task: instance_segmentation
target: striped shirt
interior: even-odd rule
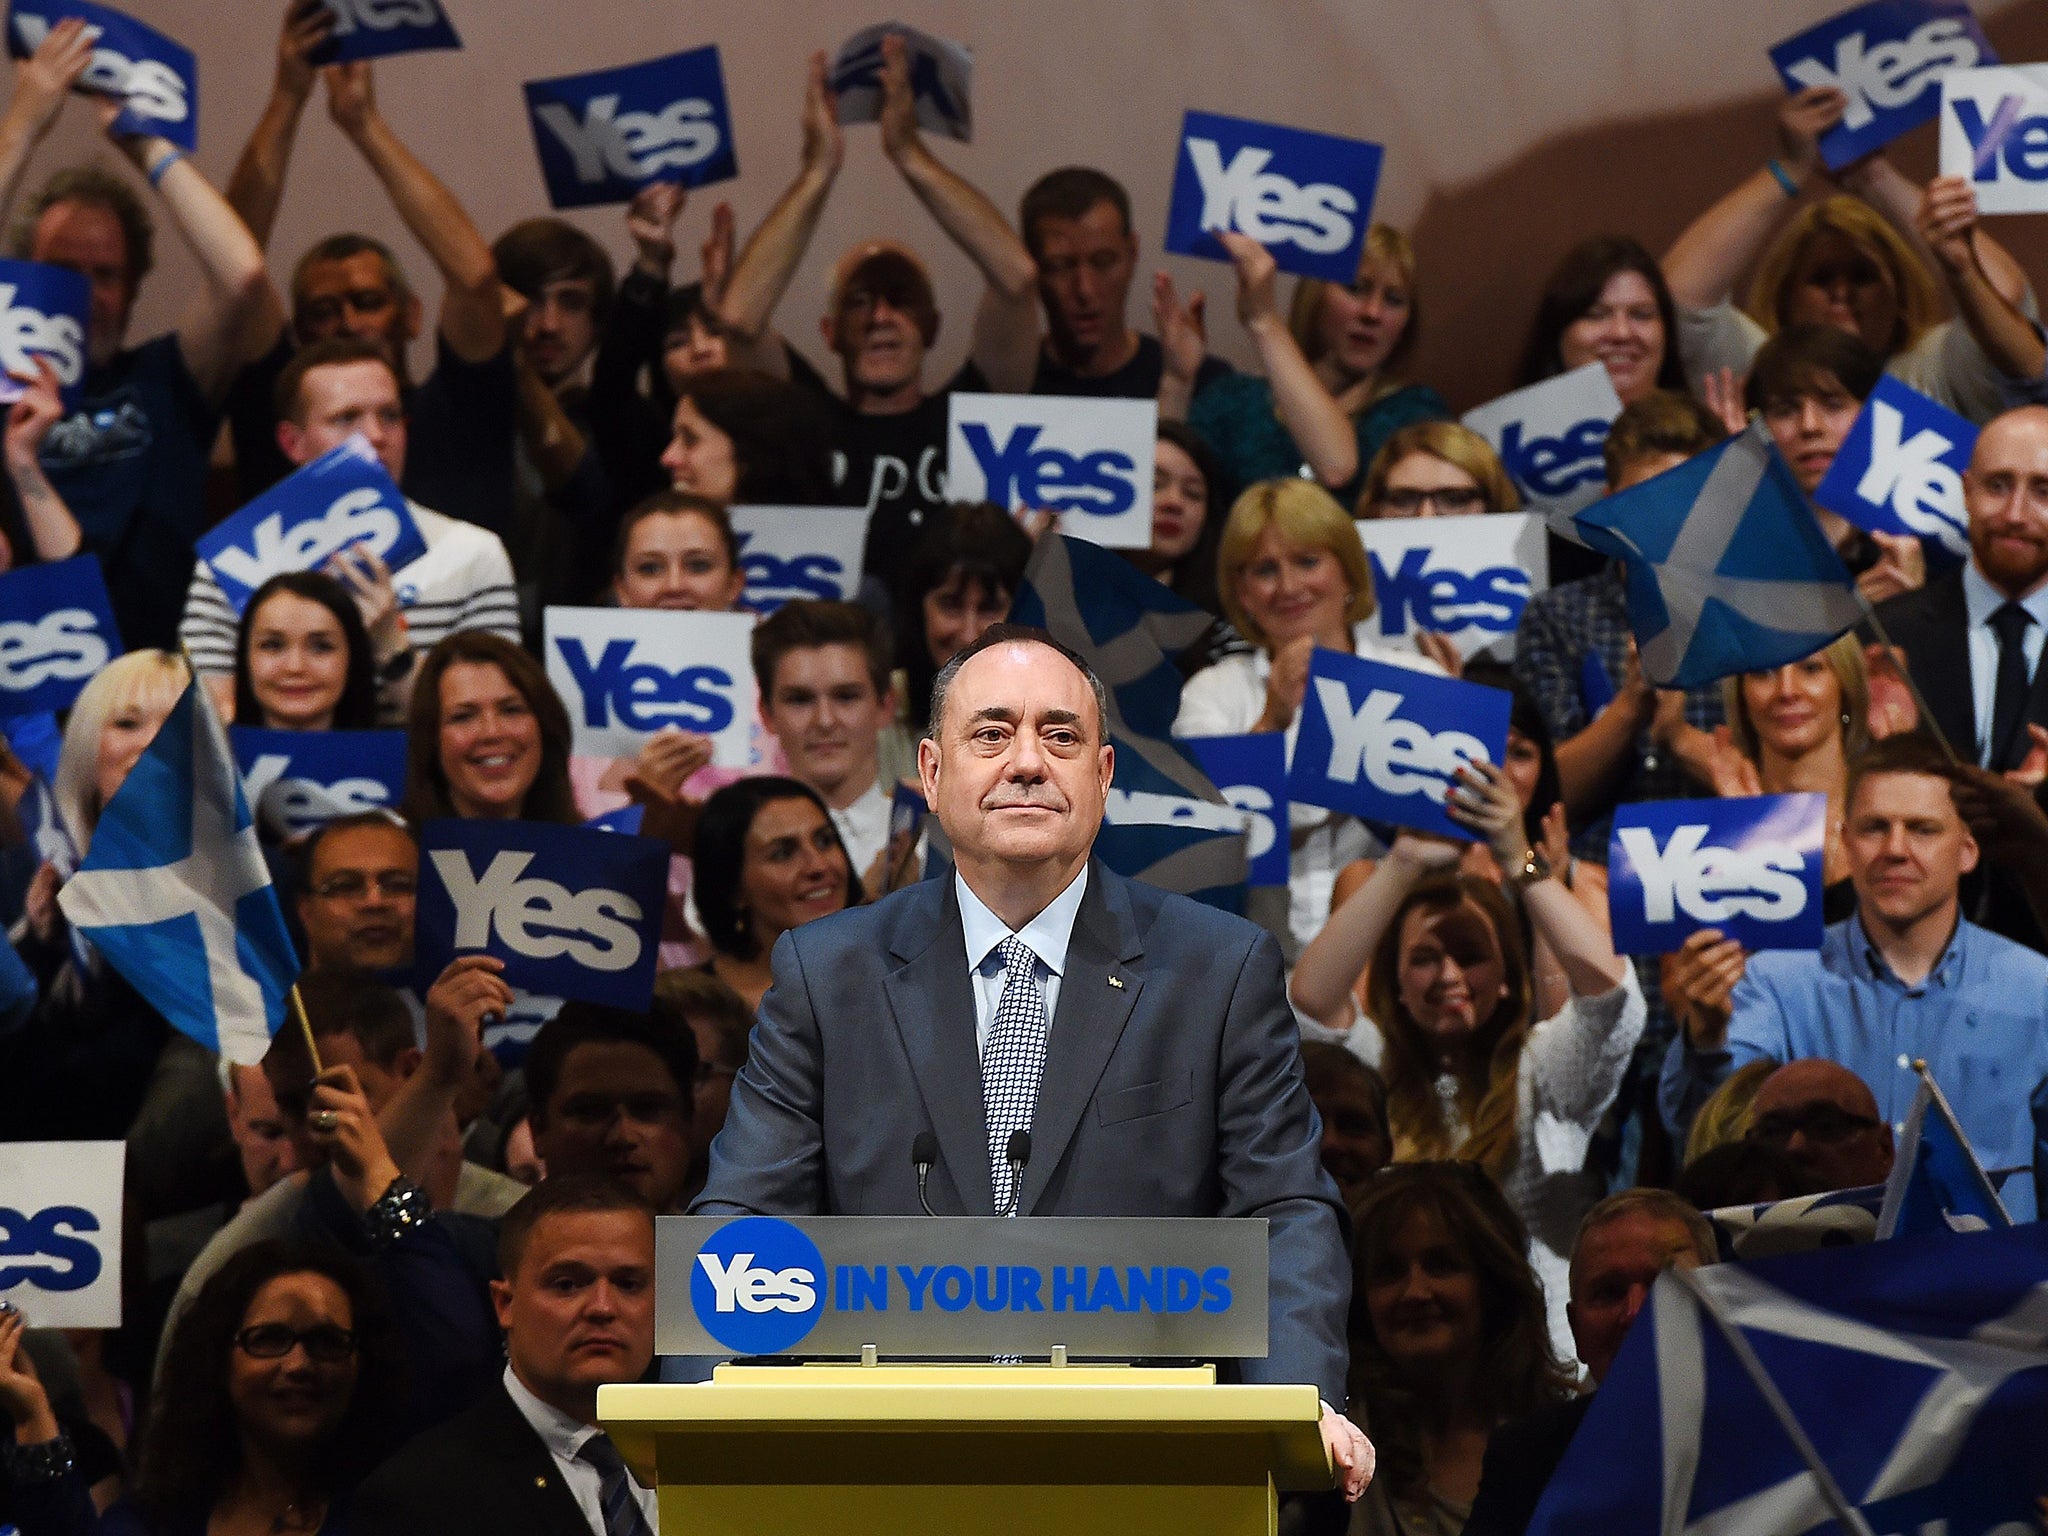
[[[522,638],[510,560],[500,539],[489,531],[408,502],[428,551],[393,576],[412,646],[423,654],[450,632],[475,629],[490,631],[516,643]],[[239,618],[203,560],[195,565],[180,626],[180,637],[199,673],[232,674]]]

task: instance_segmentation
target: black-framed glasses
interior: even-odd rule
[[[332,1324],[322,1324],[306,1329],[295,1329],[285,1324],[273,1323],[248,1326],[236,1334],[235,1343],[246,1354],[256,1359],[275,1360],[289,1355],[295,1346],[303,1346],[309,1359],[319,1363],[334,1364],[349,1361],[356,1351],[356,1338],[351,1330]]]
[[[1833,1144],[1843,1142],[1860,1132],[1877,1128],[1881,1124],[1879,1120],[1845,1110],[1835,1105],[1820,1103],[1758,1115],[1753,1121],[1747,1134],[1749,1139],[1780,1147],[1786,1146],[1795,1134],[1801,1134],[1810,1142]]]
[[[1433,489],[1394,489],[1385,491],[1380,499],[1383,505],[1404,516],[1418,516],[1424,507],[1432,505],[1442,515],[1460,515],[1483,509],[1484,492],[1475,487],[1444,487]]]

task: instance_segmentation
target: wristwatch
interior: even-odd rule
[[[1532,846],[1527,851],[1522,865],[1511,876],[1512,882],[1519,890],[1552,877],[1553,868],[1547,856],[1538,848]]]

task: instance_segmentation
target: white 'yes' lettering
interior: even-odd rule
[[[1397,717],[1405,697],[1385,689],[1373,689],[1355,713],[1343,682],[1320,676],[1312,680],[1328,721],[1332,739],[1327,774],[1336,782],[1355,783],[1362,766],[1369,784],[1389,795],[1422,793],[1439,806],[1443,803],[1453,774],[1466,762],[1489,760],[1485,746],[1476,738],[1459,730],[1433,733],[1417,722]]]
[[[566,956],[591,969],[607,971],[629,970],[640,958],[643,943],[633,924],[643,917],[639,904],[622,893],[599,886],[573,893],[559,883],[541,878],[518,878],[535,855],[507,849],[496,854],[480,879],[475,877],[466,856],[460,850],[438,849],[429,854],[450,895],[456,914],[454,945],[458,950],[479,949],[488,944],[493,923],[501,942],[516,953],[541,961]]]
[[[1273,157],[1270,150],[1248,146],[1239,149],[1226,166],[1216,141],[1192,136],[1185,143],[1204,195],[1200,226],[1204,231],[1234,228],[1264,245],[1292,243],[1309,253],[1328,254],[1344,250],[1353,240],[1358,200],[1350,191],[1329,182],[1298,185],[1288,178],[1264,169]]]
[[[1702,823],[1677,827],[1661,850],[1652,829],[1638,826],[1617,829],[1616,836],[1636,869],[1643,891],[1645,921],[1652,924],[1672,922],[1678,909],[1697,922],[1714,923],[1739,915],[1765,921],[1787,921],[1803,911],[1807,900],[1800,855],[1790,850],[1744,851],[1702,844],[1709,828]]]
[[[551,102],[538,107],[535,114],[571,154],[578,180],[587,184],[601,184],[608,175],[630,180],[645,178],[666,169],[687,169],[711,157],[722,141],[711,103],[701,98],[681,99],[655,112],[618,112],[620,97],[616,93],[590,98],[580,120],[567,105]]]

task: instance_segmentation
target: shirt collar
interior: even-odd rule
[[[553,1456],[564,1462],[575,1462],[584,1444],[601,1432],[594,1426],[588,1425],[540,1399],[520,1381],[509,1362],[503,1373],[503,1384],[513,1402]]]
[[[1973,558],[1965,564],[1962,579],[1968,624],[1972,628],[1988,626],[1991,615],[2010,600],[1981,574]],[[2048,629],[2048,581],[2018,603],[2038,624]]]
[[[971,971],[979,971],[993,951],[1006,939],[1013,936],[1024,942],[1053,975],[1063,975],[1072,929],[1089,880],[1087,863],[1061,893],[1015,935],[976,895],[956,867],[955,888],[960,908],[967,961]]]
[[[1972,925],[1959,915],[1956,927],[1942,953],[1924,981],[1914,991],[1936,986],[1946,989],[1954,986],[1960,978]],[[1868,980],[1898,980],[1867,933],[1859,911],[1849,921],[1849,935],[1852,960],[1859,975]]]

